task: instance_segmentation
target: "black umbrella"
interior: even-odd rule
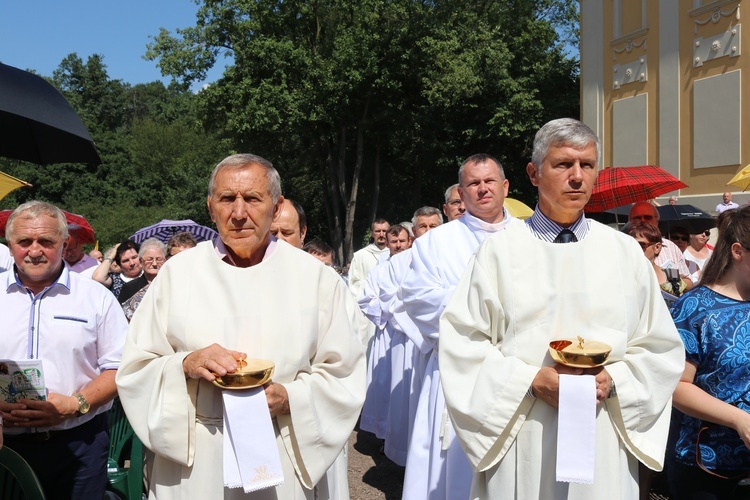
[[[656,208],[659,212],[659,228],[665,236],[669,234],[671,228],[678,226],[683,227],[691,234],[697,234],[710,229],[716,226],[716,219],[711,215],[692,205],[664,205]]]
[[[65,97],[53,86],[37,75],[0,63],[0,156],[41,164],[62,163],[70,162],[77,163],[100,164],[101,160],[92,139],[81,120]]]
[[[585,217],[595,220],[604,224],[612,224],[616,223],[620,225],[624,224],[628,222],[629,212],[633,205],[630,204],[617,207],[601,212],[586,212]]]

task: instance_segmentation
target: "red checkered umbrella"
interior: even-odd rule
[[[94,230],[89,223],[83,216],[63,211],[64,214],[68,223],[68,229],[69,233],[74,233],[82,243],[95,243],[95,235]],[[8,219],[13,210],[8,209],[0,211],[0,236],[5,237],[5,230]]]
[[[601,212],[624,205],[652,199],[669,192],[688,187],[687,185],[658,166],[646,165],[644,166],[620,167],[606,168],[600,171],[595,182],[591,198],[583,209],[587,212]]]

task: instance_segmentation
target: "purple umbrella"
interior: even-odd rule
[[[214,239],[218,234],[215,230],[199,224],[191,220],[171,220],[165,219],[153,225],[140,229],[129,238],[137,243],[141,243],[147,239],[153,237],[165,243],[176,233],[185,231],[191,233],[198,242]]]

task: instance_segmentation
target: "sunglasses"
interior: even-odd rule
[[[688,235],[681,235],[673,234],[675,235],[670,235],[670,240],[674,241],[678,241],[681,240],[687,242],[689,242],[690,238]]]
[[[706,230],[704,233],[704,234],[706,237],[710,237],[711,233],[710,230]]]
[[[638,241],[638,242],[642,249],[644,251],[651,246],[658,244],[660,242],[647,243]]]

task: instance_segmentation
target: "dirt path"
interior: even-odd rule
[[[351,500],[375,500],[379,499],[392,500],[399,500],[401,497],[404,473],[404,468],[397,465],[388,459],[382,452],[382,440],[377,439],[373,434],[361,430],[357,426],[349,439],[349,472],[348,476]]]

